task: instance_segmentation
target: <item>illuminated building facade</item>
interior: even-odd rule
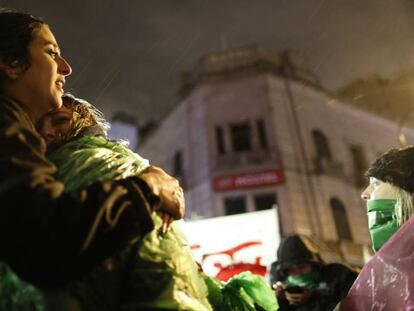
[[[397,136],[398,128],[393,122],[342,103],[319,85],[317,80],[296,55],[289,53],[279,53],[258,48],[246,48],[210,54],[201,59],[194,69],[182,77],[181,100],[177,107],[167,115],[158,128],[142,141],[138,151],[154,164],[163,167],[171,174],[180,179],[185,191],[187,205],[186,218],[191,219],[227,215],[267,209],[277,204],[282,235],[297,233],[313,237],[328,260],[343,260],[356,265],[362,264],[363,248],[370,245],[365,209],[360,194],[367,182],[363,174],[370,162],[379,154],[398,144]],[[414,138],[412,131],[405,130],[407,140],[413,142]]]

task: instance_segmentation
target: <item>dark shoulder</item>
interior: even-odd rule
[[[27,128],[34,131],[34,126],[28,115],[21,105],[13,100],[0,94],[0,127],[4,128],[11,124],[18,124],[23,127]]]
[[[331,263],[322,266],[322,270],[326,272],[345,272],[356,273],[356,271],[349,267],[345,265],[338,263]]]
[[[332,264],[327,264],[322,266],[321,268],[321,272],[322,278],[327,279],[332,279],[330,278],[347,280],[347,282],[353,280],[357,277],[358,273],[353,269],[345,265],[337,263],[330,263]]]
[[[279,268],[280,264],[276,261],[271,264],[269,274],[270,283],[273,284],[279,281],[284,281],[286,277]]]

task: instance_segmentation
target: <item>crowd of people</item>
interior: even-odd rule
[[[96,107],[86,101],[64,93],[65,80],[73,71],[62,55],[58,44],[48,24],[38,17],[10,10],[1,10],[0,16],[0,197],[2,204],[0,211],[0,310],[267,310],[390,310],[411,310],[414,306],[413,288],[410,271],[414,239],[411,238],[414,222],[410,217],[414,210],[414,147],[392,150],[379,157],[366,172],[371,181],[361,197],[366,200],[370,232],[375,255],[362,269],[359,275],[352,269],[339,263],[324,263],[318,254],[310,249],[303,237],[296,235],[286,237],[279,245],[276,262],[272,264],[269,275],[271,288],[264,278],[245,272],[224,283],[205,275],[193,257],[184,235],[175,221],[183,217],[185,209],[184,194],[177,180],[129,149],[125,143],[109,140],[106,135],[108,124]]]

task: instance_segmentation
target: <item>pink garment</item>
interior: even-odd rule
[[[412,216],[387,242],[373,257],[369,262],[365,264],[361,272],[351,288],[348,294],[341,302],[339,310],[344,311],[363,311],[367,310],[378,311],[382,310],[397,311],[409,310],[414,311],[414,217]]]

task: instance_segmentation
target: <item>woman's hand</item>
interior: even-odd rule
[[[183,218],[185,210],[185,205],[183,189],[180,186],[178,180],[168,174],[160,168],[155,166],[151,166],[138,176],[143,180],[144,180],[151,189],[155,195],[159,196],[160,202],[160,207],[159,212],[170,215],[173,219],[177,220]]]
[[[161,227],[159,228],[158,233],[161,235],[165,234],[169,229],[171,225],[174,220],[171,215],[158,211],[157,213],[160,218],[161,218],[163,223]]]

